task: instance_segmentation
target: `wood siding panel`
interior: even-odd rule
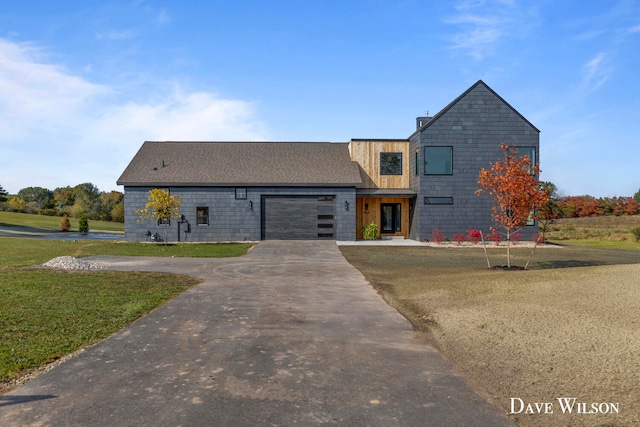
[[[410,199],[406,198],[387,198],[365,197],[358,197],[356,201],[356,238],[363,239],[362,227],[367,224],[374,222],[381,228],[381,205],[384,203],[401,203],[401,231],[393,234],[384,234],[384,236],[402,236],[409,239],[409,230],[410,224],[409,220],[410,210]]]
[[[409,188],[409,141],[350,141],[349,148],[351,159],[360,165],[363,184],[361,188]],[[380,175],[380,153],[384,152],[398,152],[402,153],[402,175]]]

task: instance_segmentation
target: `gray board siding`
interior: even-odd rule
[[[411,147],[414,151],[419,139],[421,163],[424,159],[422,151],[424,146],[453,146],[453,175],[424,175],[424,165],[420,163],[419,190],[414,222],[417,229],[412,230],[412,236],[421,240],[429,240],[436,228],[440,230],[450,239],[454,233],[465,233],[467,229],[478,229],[486,233],[493,224],[491,214],[492,201],[486,193],[476,197],[475,192],[479,187],[477,182],[480,168],[490,168],[490,163],[495,162],[504,157],[500,147],[502,142],[519,146],[534,146],[539,154],[539,131],[494,93],[484,85],[477,85],[454,105],[447,106],[448,110],[433,121],[418,134],[412,136]],[[452,205],[424,205],[424,197],[450,197],[454,200]],[[522,229],[523,239],[531,239],[537,233],[537,227],[531,226]],[[415,182],[412,178],[412,188]]]
[[[182,195],[181,213],[185,218],[185,222],[172,221],[169,226],[159,225],[150,219],[139,223],[135,210],[143,208],[148,200],[149,191],[152,187],[125,186],[125,239],[132,242],[149,240],[147,233],[158,234],[160,238],[164,237],[165,228],[168,232],[168,241],[196,242],[235,241],[261,241],[261,230],[262,196],[335,196],[335,240],[355,240],[355,188],[324,187],[247,187],[247,199],[235,200],[235,187],[161,187],[169,190],[172,195]],[[197,225],[196,207],[209,207],[209,225]],[[347,212],[346,201],[350,205]]]

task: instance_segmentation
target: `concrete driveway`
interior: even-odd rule
[[[423,342],[408,321],[382,301],[360,273],[345,261],[334,242],[262,242],[243,258],[224,259],[93,257],[119,270],[171,271],[203,277],[204,282],[113,336],[14,391],[0,397],[0,426],[50,425],[63,426],[270,426],[313,425],[386,426],[490,426],[513,425],[501,412],[475,393],[434,348]]]

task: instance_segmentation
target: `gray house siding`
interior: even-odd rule
[[[420,149],[422,153],[425,146],[445,146],[452,147],[453,153],[452,175],[426,175],[421,169],[419,188],[419,225],[418,223],[420,240],[429,240],[436,228],[441,230],[449,240],[454,233],[465,233],[467,229],[478,229],[486,233],[493,224],[491,217],[491,199],[485,194],[476,197],[475,192],[478,188],[478,176],[481,168],[489,168],[491,162],[495,162],[504,156],[500,148],[502,142],[522,147],[534,147],[539,154],[539,131],[494,93],[483,84],[478,84],[419,132]],[[425,197],[452,197],[453,204],[425,204]],[[523,239],[531,239],[537,232],[537,226],[528,226],[522,231]],[[420,158],[424,163],[424,152]]]
[[[135,210],[145,207],[151,187],[125,186],[125,240],[130,241],[149,241],[149,234],[157,234],[162,239],[166,229],[168,241],[195,242],[234,241],[259,241],[261,237],[262,196],[335,196],[336,206],[335,217],[335,228],[336,240],[355,240],[355,188],[278,187],[246,187],[247,193],[246,199],[236,199],[236,187],[165,187],[171,194],[182,196],[182,205],[179,210],[184,217],[184,222],[172,221],[170,225],[159,225],[150,219],[140,223]],[[209,212],[209,225],[197,225],[196,211],[197,207],[207,207]],[[346,210],[347,202],[351,210]]]

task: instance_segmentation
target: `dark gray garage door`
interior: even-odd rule
[[[331,239],[335,239],[335,196],[262,196],[262,240]]]

